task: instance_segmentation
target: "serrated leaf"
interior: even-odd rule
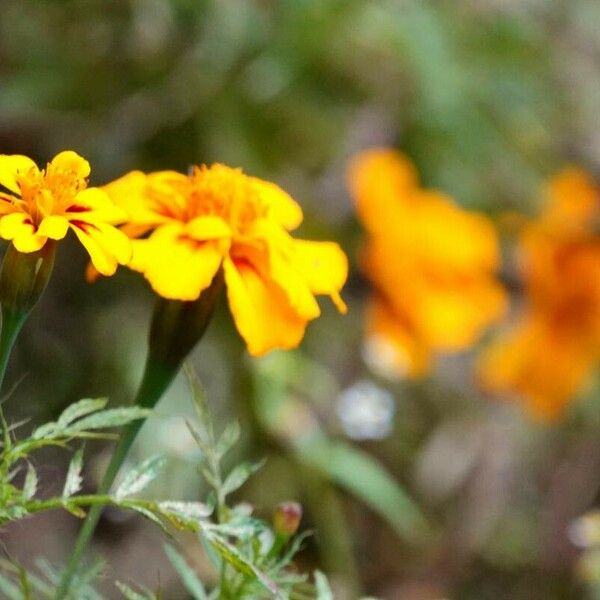
[[[81,489],[82,481],[81,473],[83,465],[83,449],[81,448],[77,450],[70,462],[63,490],[62,497],[66,499],[76,493]]]
[[[264,460],[254,463],[250,463],[246,462],[238,465],[232,470],[226,478],[221,487],[220,492],[223,498],[224,497],[240,488],[245,483],[249,477],[263,466],[265,462]]]
[[[56,424],[59,428],[64,429],[74,421],[88,414],[102,410],[108,403],[108,398],[99,398],[97,399],[83,399],[69,406],[62,412],[57,421]]]
[[[128,472],[115,492],[115,496],[118,500],[139,492],[149,484],[156,476],[165,463],[164,457],[156,455],[147,459]]]
[[[219,459],[223,458],[239,440],[241,432],[240,426],[238,422],[233,422],[227,426],[221,435],[215,447],[215,453]]]
[[[183,584],[186,589],[191,595],[194,600],[207,600],[208,597],[203,585],[192,568],[188,564],[184,557],[171,545],[165,544],[164,548],[168,558],[171,563],[180,577]]]
[[[28,463],[27,468],[27,472],[24,483],[22,491],[22,496],[23,500],[30,500],[35,494],[37,490],[38,480],[37,475],[35,469],[31,463]]]
[[[334,600],[334,596],[326,576],[322,572],[317,570],[314,574],[317,597],[317,600]]]
[[[105,410],[92,414],[77,421],[68,427],[64,432],[70,434],[84,431],[104,428],[108,428],[126,425],[136,420],[147,418],[153,411],[135,406],[130,407],[123,407]]]
[[[164,512],[173,513],[192,520],[201,520],[206,518],[211,515],[213,511],[213,507],[203,503],[197,502],[167,501],[158,502],[158,507]]]

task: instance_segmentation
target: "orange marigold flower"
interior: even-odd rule
[[[586,171],[569,167],[551,180],[547,194],[547,203],[538,220],[527,223],[521,234],[519,245],[522,272],[525,288],[525,308],[516,326],[489,348],[483,355],[480,366],[480,376],[483,386],[492,391],[517,393],[522,396],[533,413],[541,418],[550,419],[559,417],[569,402],[582,388],[600,359],[600,236],[598,230],[600,215],[600,191]]]
[[[150,234],[146,239],[133,239],[133,257],[129,267],[144,274],[156,293],[168,299],[193,301],[209,286],[219,269],[223,268],[229,304],[237,327],[252,355],[260,355],[272,349],[296,347],[302,339],[307,323],[321,314],[314,295],[328,294],[341,312],[345,312],[346,307],[339,294],[347,276],[347,259],[338,245],[331,242],[312,242],[292,238],[288,232],[300,224],[303,217],[301,209],[291,197],[276,185],[244,174],[241,170],[214,163],[211,167],[195,167],[189,175],[168,171],[148,174],[132,172],[104,188],[129,215],[129,222],[124,229],[132,238]]]
[[[367,337],[365,349],[367,359],[376,368],[389,374],[417,376],[427,371],[434,353],[464,350],[473,344],[489,324],[501,316],[506,307],[506,294],[494,276],[500,262],[497,238],[492,224],[485,216],[463,210],[444,194],[419,188],[416,169],[405,156],[391,149],[375,149],[363,153],[354,159],[349,168],[349,185],[356,202],[358,214],[368,233],[362,253],[362,270],[373,285],[375,292],[367,311]]]
[[[11,241],[18,252],[29,253],[40,250],[49,239],[58,240],[65,237],[69,229],[73,230],[89,254],[95,268],[104,275],[114,274],[118,264],[126,264],[131,258],[131,244],[129,239],[113,225],[124,221],[127,214],[116,206],[105,192],[97,188],[87,187],[87,179],[90,173],[90,164],[73,151],[65,151],[60,153],[41,171],[30,158],[19,155],[0,155],[0,237]]]

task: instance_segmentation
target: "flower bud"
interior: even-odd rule
[[[299,503],[291,501],[280,503],[276,508],[274,514],[274,529],[277,535],[285,536],[287,538],[295,534],[299,527],[303,512],[302,507]]]
[[[19,315],[25,317],[31,310],[38,300],[45,289],[53,268],[55,253],[55,244],[49,239],[39,251],[28,253],[23,253],[16,250],[13,244],[8,245],[2,264],[0,272],[0,300],[3,316],[10,314]]]

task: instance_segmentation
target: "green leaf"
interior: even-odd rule
[[[92,414],[77,421],[67,428],[64,433],[68,435],[89,430],[116,427],[126,425],[134,421],[147,418],[153,412],[150,410],[134,406],[132,407],[123,407],[105,410]]]
[[[22,492],[22,496],[23,500],[30,500],[35,494],[37,490],[38,480],[37,475],[35,469],[31,463],[28,463],[27,468],[27,472],[24,483]]]
[[[137,493],[147,486],[157,475],[159,470],[164,466],[165,460],[163,456],[156,455],[147,459],[128,472],[115,492],[115,496],[118,500]]]
[[[322,572],[317,570],[314,574],[317,597],[316,596],[317,600],[334,600],[334,596],[326,576]]]
[[[69,406],[62,412],[57,421],[56,424],[60,429],[64,429],[70,425],[75,420],[94,412],[101,411],[108,403],[108,398],[99,398],[97,399],[83,399]]]
[[[80,448],[74,455],[70,462],[63,490],[62,497],[66,499],[76,493],[81,489],[82,481],[81,473],[83,465],[83,448]]]
[[[166,543],[164,547],[169,560],[179,575],[184,586],[191,595],[194,600],[207,600],[208,596],[201,582],[192,568],[188,564],[184,557],[176,551],[174,547]]]
[[[221,435],[215,447],[215,453],[219,459],[223,458],[239,440],[241,432],[240,426],[238,422],[233,422],[227,426]]]
[[[199,521],[206,518],[211,515],[213,511],[213,507],[200,502],[165,501],[163,501],[158,503],[158,507],[162,512],[176,514],[188,519]]]
[[[229,474],[226,478],[221,487],[220,492],[223,498],[229,494],[237,490],[247,481],[249,477],[263,466],[265,462],[264,460],[254,463],[245,462],[236,466]]]

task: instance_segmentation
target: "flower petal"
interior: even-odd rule
[[[186,235],[184,226],[177,224],[162,225],[146,240],[133,240],[133,257],[128,266],[132,269],[142,273],[150,283],[155,292],[165,298],[186,301],[196,300],[204,289],[209,286],[220,266],[228,244],[222,240],[212,240],[200,242],[191,238]]]
[[[159,172],[148,175],[140,171],[133,171],[102,187],[117,206],[121,208],[127,213],[129,221],[134,224],[148,226],[156,225],[168,221],[168,217],[153,210],[154,205],[149,195],[154,188],[162,189],[167,185],[162,181],[173,182],[188,182],[184,175],[174,172]]]
[[[0,185],[15,193],[20,193],[20,189],[16,180],[17,175],[26,173],[32,169],[39,170],[34,162],[26,156],[18,155],[0,155]]]
[[[409,375],[414,377],[422,374],[428,369],[431,351],[422,341],[417,332],[413,331],[409,323],[402,319],[400,315],[395,313],[392,306],[383,298],[379,296],[370,301],[366,314],[366,329],[367,333],[363,353],[366,361],[373,370],[383,376],[391,378],[397,378]]]
[[[230,237],[232,233],[231,229],[222,218],[214,216],[202,216],[194,219],[185,225],[185,233],[197,241],[211,240]]]
[[[253,184],[257,186],[261,198],[268,208],[268,217],[288,230],[296,229],[301,223],[303,219],[303,214],[301,208],[295,200],[276,184],[253,177],[249,177]]]
[[[297,347],[302,339],[308,320],[300,316],[292,309],[286,296],[276,285],[260,276],[256,269],[247,261],[234,261],[227,257],[223,264],[229,304],[237,329],[247,344],[248,352],[255,357],[274,349],[287,349]]]
[[[233,243],[231,255],[234,260],[240,259],[250,262],[257,271],[264,279],[268,279],[285,294],[292,310],[305,319],[309,320],[320,316],[319,306],[307,281],[295,263],[294,246],[295,240],[278,224],[266,219],[261,219],[250,229],[248,238]]]
[[[417,190],[418,184],[418,177],[416,169],[409,159],[401,153],[387,148],[379,148],[366,151],[358,155],[350,164],[348,171],[348,184],[357,206],[357,211],[366,229],[375,232],[388,227],[399,220],[397,212],[401,207],[409,202],[413,192]]]
[[[89,162],[75,152],[70,150],[66,151],[62,151],[53,158],[49,165],[49,170],[57,170],[71,172],[75,173],[78,178],[85,179],[90,175],[91,168]]]
[[[12,241],[15,247],[19,252],[28,253],[36,251],[42,248],[47,240],[44,236],[38,235],[30,217],[26,213],[20,212],[15,212],[0,218],[0,237]]]
[[[338,244],[331,242],[316,242],[301,240],[294,240],[294,252],[293,263],[308,285],[312,293],[329,295],[340,312],[345,313],[347,308],[339,293],[346,281],[348,274],[348,259]]]
[[[131,242],[128,237],[116,228],[103,222],[90,223],[90,222],[71,220],[70,225],[80,241],[87,251],[95,268],[103,275],[112,275],[116,270],[118,264],[127,264],[131,258]]]
[[[69,222],[66,218],[56,215],[44,217],[38,229],[37,234],[56,240],[64,238],[68,232]]]
[[[115,205],[110,196],[103,190],[99,188],[88,188],[78,193],[74,200],[74,203],[65,209],[65,216],[70,219],[81,220],[89,222],[93,222],[99,220],[112,224],[119,224],[127,220],[127,213],[122,209]]]

